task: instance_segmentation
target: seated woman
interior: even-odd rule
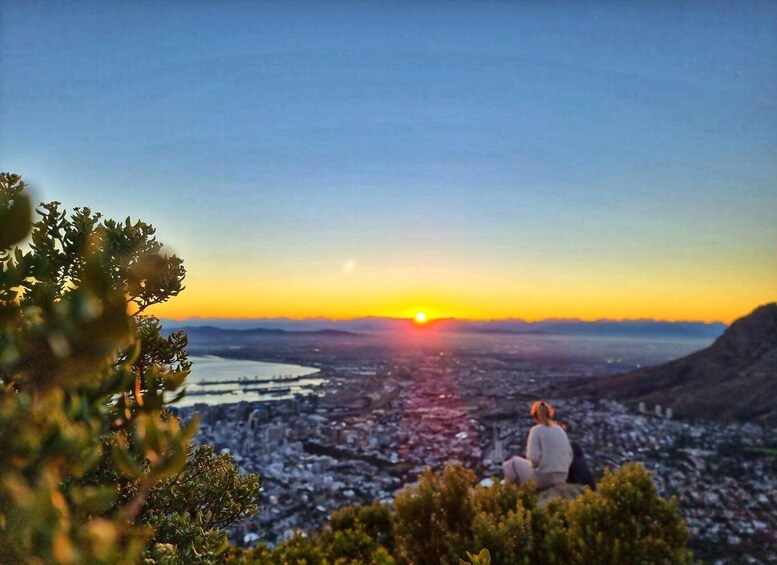
[[[553,419],[554,409],[547,403],[543,401],[535,401],[531,408],[531,414],[536,423],[530,430],[528,437],[526,458],[516,456],[503,463],[503,470],[506,480],[518,483],[522,485],[530,481],[535,482],[539,490],[565,483],[573,456],[573,451],[566,433],[561,425]]]

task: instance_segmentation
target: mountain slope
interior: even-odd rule
[[[642,369],[619,375],[586,380],[571,387],[577,393],[588,392],[634,402],[643,400],[649,407],[655,404],[671,407],[678,417],[700,417],[750,421],[777,426],[777,303],[771,303],[758,308],[750,314],[734,322],[710,347],[664,365]]]

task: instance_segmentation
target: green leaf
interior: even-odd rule
[[[32,208],[29,197],[23,194],[19,194],[10,199],[6,199],[5,202],[0,202],[0,249],[9,249],[14,245],[22,241],[30,232],[32,225],[31,217],[32,215]]]
[[[132,478],[138,478],[142,473],[142,469],[130,454],[119,446],[113,443],[111,450],[112,459],[117,468],[124,476]]]
[[[196,434],[199,427],[200,419],[200,414],[195,414],[187,423],[184,427],[181,432],[181,436],[184,441],[191,441]]]

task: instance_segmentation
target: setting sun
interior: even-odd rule
[[[423,312],[419,312],[415,314],[414,319],[417,324],[424,324],[428,321],[427,315]]]

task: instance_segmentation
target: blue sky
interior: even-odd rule
[[[160,238],[187,260],[190,296],[167,315],[219,314],[202,306],[224,293],[223,315],[314,315],[403,314],[422,307],[441,315],[491,317],[560,315],[729,319],[777,295],[777,4],[770,3],[425,3],[83,2],[55,3],[6,1],[0,9],[0,155],[2,168],[24,174],[41,198],[94,207],[112,217],[137,216],[158,226]],[[233,299],[241,294],[244,312]]]

